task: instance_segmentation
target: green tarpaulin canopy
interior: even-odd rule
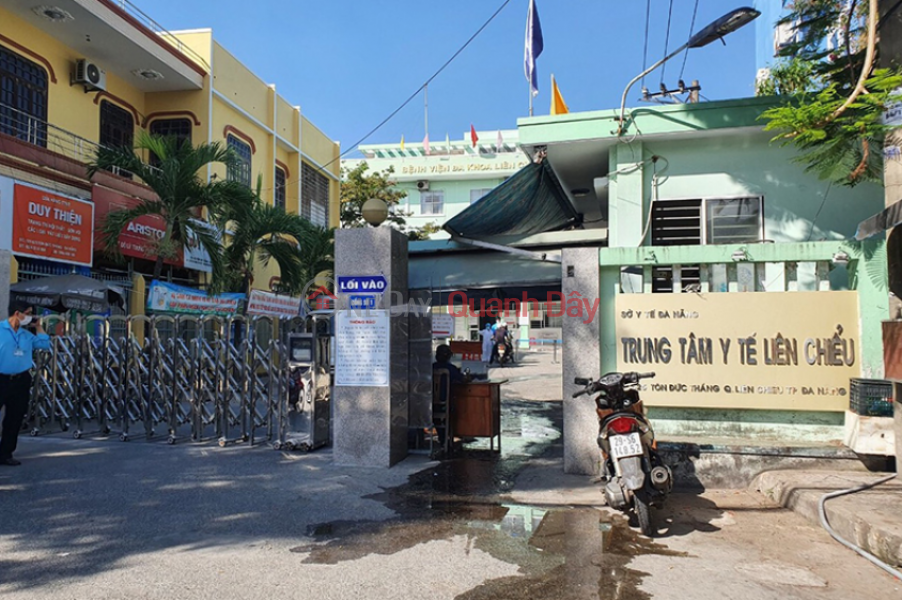
[[[491,236],[504,235],[527,235],[561,230],[579,223],[581,219],[567,198],[547,161],[529,164],[478,201],[445,223],[443,228],[453,236],[484,239]]]

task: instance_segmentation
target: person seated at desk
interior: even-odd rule
[[[436,348],[435,359],[433,366],[433,370],[440,369],[447,369],[450,376],[450,383],[466,383],[471,380],[471,376],[462,372],[458,367],[450,362],[453,352],[448,344],[441,344]]]

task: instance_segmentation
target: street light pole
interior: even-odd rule
[[[760,12],[750,7],[744,7],[733,10],[714,21],[692,36],[689,41],[632,79],[627,85],[622,96],[617,134],[618,137],[622,135],[625,129],[625,106],[627,95],[631,87],[642,78],[672,58],[688,48],[699,48],[707,45],[716,40],[720,39],[747,24],[759,16]]]

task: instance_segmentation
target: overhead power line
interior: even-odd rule
[[[316,167],[318,171],[325,172],[325,169],[354,150],[387,123],[404,108],[458,57],[489,25],[512,0],[504,0],[499,7],[453,55],[401,104],[367,133],[335,158],[320,167]],[[263,191],[271,191],[276,188],[269,188]],[[290,182],[286,181],[285,186]]]
[[[694,27],[696,19],[699,1],[700,0],[695,0],[694,8],[690,26],[689,35],[687,39],[691,39],[694,32]],[[679,80],[683,80],[684,69],[685,69],[688,53],[689,48],[687,47],[683,55],[683,59],[680,73]]]
[[[671,26],[673,9],[673,0],[670,0],[668,14],[667,27],[664,50],[662,58],[668,56],[669,40],[671,30]],[[665,72],[666,72],[666,61],[662,66],[660,83],[663,85]]]

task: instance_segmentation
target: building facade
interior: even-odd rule
[[[365,158],[342,160],[342,167],[349,170],[366,161],[370,171],[380,172],[389,168],[393,169],[392,179],[396,182],[395,188],[408,194],[399,207],[411,216],[406,219],[410,227],[417,228],[433,223],[439,226],[477,201],[527,164],[528,159],[517,147],[517,134],[515,130],[477,131],[478,141],[474,145],[468,131],[462,139],[431,144],[428,152],[422,143],[410,144],[383,144],[363,145],[358,148]],[[448,234],[442,231],[431,235],[430,239],[448,239]]]
[[[235,150],[245,166],[227,173],[224,168],[210,168],[201,176],[236,179],[254,187],[261,176],[263,198],[322,226],[338,226],[339,145],[317,128],[303,113],[214,40],[212,30],[167,32],[129,2],[61,0],[52,6],[4,5],[0,10],[0,192],[3,213],[0,247],[11,249],[19,263],[20,277],[73,271],[130,282],[134,273],[149,273],[161,224],[137,219],[118,241],[128,265],[110,263],[94,233],[108,212],[154,195],[128,173],[99,173],[89,180],[85,170],[99,146],[130,146],[138,131],[177,136],[195,143],[219,142]],[[76,210],[80,223],[64,222],[58,236],[49,220],[39,233],[25,223],[35,202]],[[201,270],[183,257],[172,261],[170,274],[192,284],[203,280]],[[274,273],[260,271],[253,286],[266,288]]]

